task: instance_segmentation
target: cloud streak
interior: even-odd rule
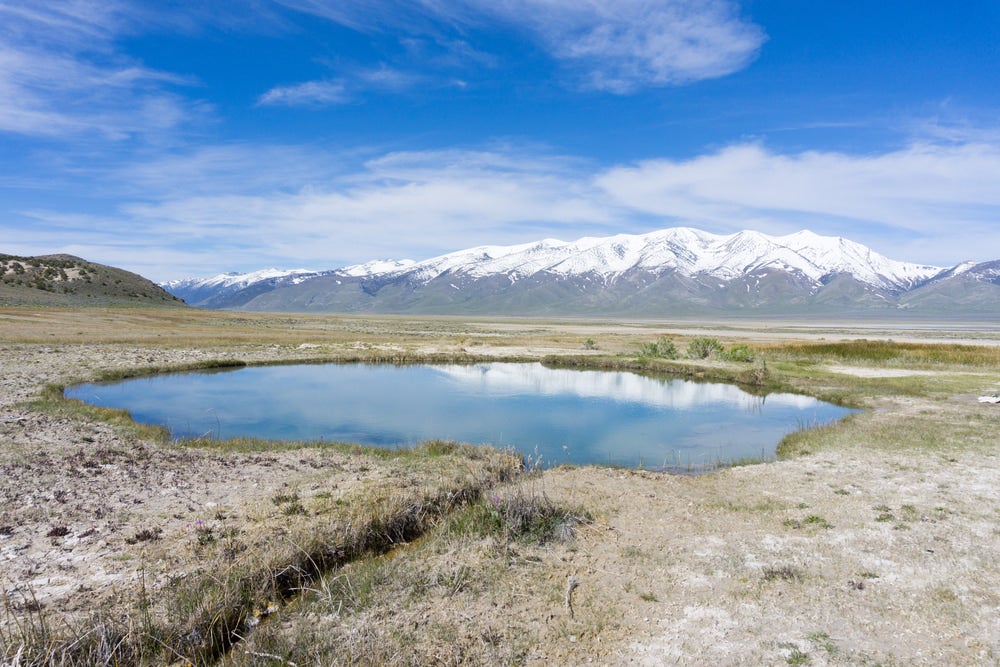
[[[957,224],[976,229],[989,224],[1000,211],[1000,191],[995,186],[994,170],[1000,167],[1000,146],[989,144],[941,145],[917,144],[885,154],[856,156],[841,153],[812,151],[795,154],[774,154],[758,144],[741,144],[689,160],[652,160],[608,170],[596,178],[596,184],[622,206],[659,216],[681,216],[714,224],[743,225],[764,218],[796,224],[802,217],[852,221],[923,234],[939,232],[943,226]]]
[[[359,99],[362,93],[369,91],[384,92],[398,92],[413,88],[424,81],[424,76],[406,72],[382,65],[374,68],[359,68],[346,72],[344,76],[334,79],[309,81],[287,86],[276,86],[259,97],[257,104],[261,106],[273,105],[319,107],[352,103]]]
[[[49,251],[71,238],[88,247],[106,247],[111,254],[120,252],[120,243],[107,240],[128,231],[137,246],[188,258],[174,267],[129,265],[158,278],[178,277],[178,270],[202,275],[271,265],[322,268],[379,258],[420,259],[473,245],[516,243],[547,237],[570,239],[589,234],[637,233],[677,225],[691,225],[722,234],[750,228],[776,235],[805,228],[859,240],[891,258],[945,265],[966,259],[991,260],[1000,246],[1000,195],[992,175],[1000,172],[1000,145],[978,144],[956,145],[917,144],[880,155],[852,155],[830,152],[776,153],[759,144],[739,144],[686,160],[652,160],[603,168],[581,159],[508,146],[479,150],[462,149],[387,153],[358,162],[357,156],[302,147],[215,147],[121,170],[118,177],[130,180],[131,201],[107,216],[73,216],[38,210],[27,212],[45,231],[31,236]],[[219,265],[219,247],[226,248],[227,265]]]
[[[403,3],[398,0],[376,0],[362,5],[331,0],[275,0],[288,7],[327,19],[361,31],[375,32],[386,26],[405,29],[415,34],[430,33],[441,37],[450,31],[464,32],[497,23],[525,36],[579,76],[579,83],[585,87],[624,95],[646,87],[670,86],[724,76],[746,67],[756,56],[767,37],[760,27],[740,17],[737,6],[727,0],[620,0],[612,4],[595,0],[468,0],[446,3],[430,0]]]
[[[0,131],[30,136],[61,138],[95,133],[105,139],[120,140],[141,134],[165,131],[178,127],[197,112],[198,105],[186,102],[165,87],[192,84],[184,77],[147,68],[114,52],[112,41],[118,32],[127,30],[126,7],[118,2],[96,3],[78,1],[50,2],[40,0],[29,8],[9,2],[0,2],[0,119]]]
[[[642,87],[676,85],[723,76],[744,68],[754,59],[765,40],[765,35],[759,27],[740,18],[734,5],[723,0],[675,0],[653,3],[640,0],[625,0],[609,3],[592,0],[510,0],[502,2],[472,0],[471,4],[484,13],[497,14],[510,24],[524,26],[558,59],[585,71],[585,84],[596,89],[622,94],[631,93]]]
[[[343,104],[351,101],[351,96],[344,81],[310,81],[292,85],[275,87],[269,90],[258,99],[258,105],[315,106]]]

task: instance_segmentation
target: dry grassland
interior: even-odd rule
[[[976,396],[1000,392],[1000,331],[985,325],[911,327],[790,322],[696,323],[271,315],[182,310],[70,310],[0,309],[0,664],[202,664],[241,665],[380,664],[637,664],[988,665],[1000,662],[1000,406],[977,403]],[[409,453],[316,443],[170,442],[160,429],[135,425],[123,414],[61,400],[59,387],[79,380],[212,364],[344,360],[547,359],[554,363],[620,366],[706,377],[738,377],[746,368],[735,362],[638,359],[641,346],[665,335],[678,342],[711,335],[726,345],[747,344],[766,361],[770,383],[866,408],[842,423],[786,437],[779,460],[690,478],[623,469],[563,467],[532,472],[503,452],[433,442]]]

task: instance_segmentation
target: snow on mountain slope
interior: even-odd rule
[[[673,272],[683,276],[709,278],[720,288],[734,280],[746,279],[749,295],[769,273],[791,275],[811,293],[818,293],[833,276],[846,274],[879,295],[902,294],[933,279],[939,280],[966,270],[976,272],[976,279],[992,283],[996,276],[962,265],[951,270],[891,260],[854,241],[802,231],[784,236],[773,236],[748,230],[724,236],[682,226],[641,234],[621,234],[604,238],[587,237],[568,242],[550,239],[510,246],[484,245],[417,262],[410,260],[378,260],[327,271],[265,269],[248,273],[227,273],[208,278],[171,281],[160,286],[191,304],[213,307],[237,307],[272,289],[291,288],[324,276],[336,278],[336,286],[323,282],[316,283],[320,292],[370,280],[383,284],[401,281],[414,286],[429,285],[443,275],[449,287],[459,291],[468,283],[499,276],[510,286],[530,276],[535,283],[579,277],[612,286],[620,277],[637,271],[658,276]],[[362,290],[373,295],[381,288],[375,284]]]
[[[302,277],[314,275],[318,272],[304,269],[283,270],[272,268],[242,274],[233,272],[220,274],[209,278],[190,278],[167,281],[159,285],[168,290],[180,289],[205,288],[223,289],[232,288],[241,289],[262,281],[291,277]]]
[[[417,263],[412,260],[374,260],[363,264],[346,267],[338,270],[337,273],[344,275],[355,277],[387,273],[408,268]]]
[[[940,273],[944,268],[902,262],[891,260],[858,243],[839,237],[823,237],[808,231],[803,231],[778,239],[796,253],[831,272],[850,273],[863,282],[885,286],[911,287]]]
[[[587,237],[571,242],[548,239],[532,243],[510,246],[480,246],[413,263],[380,262],[353,266],[338,270],[342,274],[356,277],[373,276],[388,278],[405,275],[414,281],[426,283],[446,273],[464,274],[472,278],[506,275],[512,282],[541,272],[565,276],[598,274],[607,281],[630,270],[642,270],[659,274],[673,269],[690,276],[703,274],[725,280],[773,269],[800,274],[818,285],[823,278],[832,274],[850,274],[858,281],[880,289],[907,289],[940,273],[943,268],[893,261],[860,244],[838,237],[827,237],[804,231],[777,238],[750,230],[730,235],[717,235],[690,228],[673,228],[640,235],[620,235],[604,238]]]

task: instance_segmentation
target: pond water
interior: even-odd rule
[[[128,409],[137,422],[165,425],[175,438],[248,436],[277,440],[333,440],[388,447],[409,446],[431,438],[516,448],[543,464],[611,464],[652,469],[696,469],[743,458],[769,458],[782,436],[799,428],[829,423],[852,411],[805,396],[781,393],[757,397],[733,385],[647,377],[628,372],[552,369],[538,364],[486,363],[473,365],[390,365],[338,364],[249,367],[236,370],[161,375],[107,384],[84,384],[67,389],[67,396],[98,405]]]

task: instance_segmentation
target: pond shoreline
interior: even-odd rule
[[[430,589],[414,599],[412,584],[383,605],[376,597],[365,614],[299,618],[289,609],[276,628],[357,628],[393,647],[404,627],[457,628],[447,645],[434,641],[435,631],[415,633],[407,650],[428,657],[456,647],[481,659],[507,649],[525,664],[578,663],[590,658],[609,664],[656,662],[783,663],[793,654],[809,654],[815,664],[917,663],[988,664],[1000,654],[997,594],[979,584],[1000,578],[995,508],[1000,506],[1000,467],[993,445],[999,438],[995,406],[978,406],[974,397],[997,387],[996,366],[947,374],[883,378],[833,379],[816,371],[810,385],[821,394],[843,392],[838,382],[857,382],[873,408],[844,424],[795,442],[796,458],[693,478],[614,469],[560,467],[533,481],[552,502],[585,507],[595,518],[570,543],[536,547],[520,546],[499,569],[488,542],[463,540],[417,562],[395,555],[392,566],[402,582],[410,568],[432,568],[419,580],[449,581],[460,572],[472,572],[477,583]],[[105,373],[218,362],[284,363],[317,358],[317,349],[284,345],[69,343],[0,343],[0,464],[3,468],[0,554],[8,611],[4,627],[35,604],[58,629],[62,615],[82,620],[98,609],[132,609],[141,586],[152,596],[185,573],[194,578],[207,549],[224,546],[199,542],[239,528],[246,539],[273,524],[308,526],[318,515],[284,514],[295,495],[307,513],[376,483],[420,484],[414,463],[399,464],[365,453],[301,448],[271,452],[178,447],[105,414],[99,419],[43,399],[43,386],[59,386]],[[536,360],[562,349],[571,357],[573,336],[552,344],[536,337],[518,345],[496,346],[477,357],[528,356],[511,348],[530,348]],[[367,350],[373,356],[403,356],[446,340],[402,350]],[[924,391],[878,397],[881,392],[916,381]],[[267,654],[266,646],[251,643],[245,649]],[[34,598],[17,598],[16,592],[30,589]],[[575,614],[566,612],[569,589]]]
[[[105,408],[125,409],[140,423],[168,428],[172,440],[241,438],[309,444],[343,442],[394,449],[410,447],[428,440],[444,440],[513,448],[549,467],[567,459],[578,465],[609,465],[694,474],[718,469],[732,463],[771,460],[780,440],[795,429],[831,423],[851,412],[817,400],[757,388],[750,395],[736,385],[662,375],[637,375],[630,371],[544,366],[537,362],[479,362],[471,364],[316,364],[254,365],[225,363],[214,368],[66,387],[65,397]]]

